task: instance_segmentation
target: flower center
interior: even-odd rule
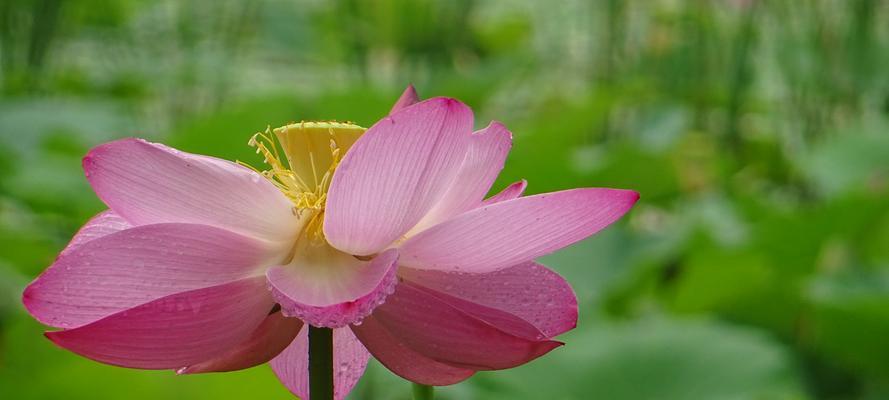
[[[366,129],[348,122],[322,121],[309,121],[296,123],[254,134],[248,143],[256,149],[257,154],[262,154],[268,169],[261,171],[251,167],[275,184],[294,204],[294,213],[305,223],[304,232],[312,242],[324,242],[323,229],[323,217],[328,191],[333,174],[342,157]]]

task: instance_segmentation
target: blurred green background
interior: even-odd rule
[[[479,374],[467,382],[437,391],[440,399],[889,399],[889,5],[886,1],[626,0],[588,1],[237,0],[205,1],[1,0],[0,13],[0,399],[146,399],[290,398],[266,365],[237,373],[179,377],[168,371],[135,371],[100,365],[54,347],[20,305],[21,288],[51,262],[79,225],[103,208],[84,180],[79,161],[91,146],[115,138],[137,135],[191,151],[259,163],[246,143],[252,132],[300,119],[349,119],[367,127],[385,113],[407,83],[414,83],[423,96],[447,95],[462,99],[475,109],[478,128],[495,118],[515,132],[514,149],[495,190],[524,177],[532,193],[582,186],[632,187],[643,199],[621,223],[590,239],[543,260],[572,281],[582,305],[579,327],[562,338],[568,345],[528,365],[508,371]],[[374,362],[351,399],[408,399],[410,387]]]

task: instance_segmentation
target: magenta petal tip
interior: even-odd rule
[[[404,108],[412,105],[419,102],[419,97],[415,88],[412,84],[409,84],[402,94],[390,110],[390,114],[394,113]]]

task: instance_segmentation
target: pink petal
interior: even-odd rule
[[[297,317],[314,326],[329,327],[341,327],[359,321],[369,314],[393,292],[396,281],[396,276],[398,253],[393,249],[385,251],[369,262],[365,262],[330,248],[336,253],[309,259],[295,259],[291,265],[273,267],[268,270],[267,276],[274,297],[282,307],[282,311],[286,316]]]
[[[527,186],[527,181],[524,179],[509,185],[500,192],[483,201],[481,205],[485,206],[517,198],[523,194]]]
[[[387,247],[411,228],[435,205],[454,180],[469,145],[473,121],[472,110],[457,100],[446,98],[433,98],[403,109],[377,122],[350,149],[335,172],[328,195],[324,224],[324,231],[329,242],[335,247],[350,254],[371,255]]]
[[[266,317],[263,321],[246,340],[224,354],[203,362],[181,369],[176,373],[183,374],[188,374],[210,372],[222,372],[240,370],[266,363],[282,352],[294,339],[304,324],[298,319],[284,317],[281,312],[274,312]]]
[[[398,111],[406,107],[414,104],[419,102],[419,97],[416,91],[414,86],[412,84],[407,86],[407,87],[399,98],[390,110],[389,114],[393,114]]]
[[[398,339],[371,315],[359,325],[353,325],[352,330],[358,338],[378,361],[395,374],[407,380],[418,383],[428,385],[442,386],[456,384],[469,378],[476,372],[472,369],[460,368],[439,362],[420,354],[413,350]]]
[[[545,334],[529,322],[517,316],[501,310],[470,301],[435,290],[412,282],[410,282],[411,286],[426,295],[429,295],[453,308],[487,323],[501,331],[520,338],[535,341],[543,340],[548,338]]]
[[[83,166],[87,177],[98,196],[116,213],[134,225],[170,222],[192,223],[210,225],[273,241],[285,241],[284,246],[292,245],[298,226],[292,210],[293,204],[270,182],[254,171],[229,161],[182,152],[165,146],[136,139],[124,139],[97,146],[83,160]]]
[[[593,188],[589,189],[576,189],[518,198],[474,209],[413,236],[400,246],[401,265],[422,269],[481,273],[494,271],[531,260],[570,245],[595,233],[614,222],[630,209],[639,197],[636,192],[626,190]]]
[[[46,336],[58,345],[82,356],[104,363],[132,368],[151,369],[175,369],[219,356],[246,339],[262,321],[274,304],[267,291],[263,277],[253,277],[213,287],[174,294],[121,312],[84,326],[68,330],[47,332]]]
[[[403,268],[399,272],[399,276],[423,286],[468,301],[506,312],[532,324],[550,339],[575,327],[578,315],[577,299],[570,285],[558,274],[542,265],[532,262],[527,262],[493,272],[481,274],[461,274],[449,272]]]
[[[395,293],[373,313],[373,317],[401,343],[425,357],[460,368],[479,370],[492,370],[510,368],[526,363],[561,345],[558,341],[537,340],[527,336],[541,334],[528,323],[511,318],[508,314],[453,298],[437,295],[405,281],[398,285]],[[510,333],[493,326],[492,322],[502,326],[509,326]],[[460,309],[466,307],[474,307],[473,315]]]
[[[469,147],[459,173],[450,188],[435,206],[410,232],[416,233],[461,213],[479,206],[504,166],[505,161],[512,144],[512,134],[500,123],[495,121],[485,128],[472,135]]]
[[[25,289],[23,296],[24,305],[36,319],[50,326],[69,328],[86,324],[126,309],[179,292],[214,286],[262,273],[261,267],[270,263],[267,245],[254,239],[211,226],[188,224],[156,224],[135,227],[94,239],[61,254],[56,261]]]
[[[334,352],[333,356],[334,372],[334,398],[338,400],[344,399],[354,387],[364,372],[370,357],[369,353],[348,328],[334,329],[333,338]],[[291,392],[303,399],[309,399],[308,360],[308,329],[304,327],[294,341],[278,356],[270,362],[272,368],[279,379]]]
[[[68,252],[81,245],[95,239],[132,227],[131,225],[111,210],[107,210],[98,214],[84,224],[71,240],[62,253]]]

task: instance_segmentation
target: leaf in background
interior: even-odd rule
[[[114,102],[80,98],[66,100],[33,98],[25,98],[0,103],[0,144],[24,162],[34,162],[40,155],[47,136],[64,134],[71,136],[70,141],[90,146],[116,138],[136,135],[137,131],[146,127],[136,127],[123,105]]]
[[[785,348],[760,332],[707,321],[676,321],[650,319],[625,323],[600,323],[595,326],[586,326],[586,332],[566,335],[567,345],[532,363],[514,370],[483,374],[477,380],[481,381],[479,398],[542,399],[676,400],[700,399],[805,399],[792,357]],[[559,379],[538,379],[552,374],[558,375]]]
[[[867,189],[885,189],[889,184],[889,134],[886,133],[889,128],[885,124],[860,128],[862,132],[855,134],[847,132],[828,138],[814,147],[811,151],[800,159],[798,167],[813,183],[820,192],[831,197],[835,197],[849,191]]]
[[[889,270],[876,270],[874,271],[854,271],[818,277],[812,281],[807,294],[814,308],[808,339],[816,350],[855,370],[860,370],[874,378],[885,381],[889,378],[889,366],[886,362],[889,357],[889,289]]]

